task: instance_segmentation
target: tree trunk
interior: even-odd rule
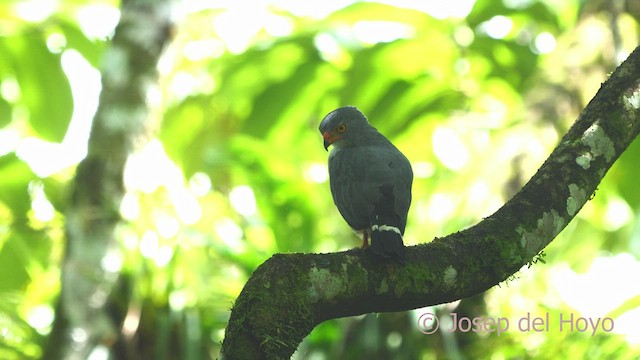
[[[116,226],[120,222],[119,211],[120,203],[124,194],[123,173],[124,165],[136,142],[148,132],[147,91],[157,80],[156,65],[163,48],[169,37],[170,23],[170,1],[123,0],[121,10],[121,17],[110,46],[104,55],[100,101],[93,123],[87,156],[78,166],[73,186],[71,199],[65,214],[67,244],[62,266],[62,288],[56,307],[56,317],[44,354],[44,359],[87,359],[89,355],[101,352],[109,353],[111,347],[119,337],[123,315],[109,305],[109,298],[122,298],[117,286],[121,261],[115,234]]]

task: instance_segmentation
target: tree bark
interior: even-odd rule
[[[148,90],[157,80],[156,64],[170,33],[170,1],[124,0],[121,7],[121,17],[110,46],[104,55],[100,101],[93,123],[87,156],[78,166],[74,181],[70,202],[65,212],[67,245],[62,267],[62,286],[56,309],[56,318],[44,352],[44,359],[86,359],[96,351],[111,352],[110,347],[118,340],[123,314],[115,314],[108,301],[110,297],[119,298],[123,294],[116,294],[121,260],[116,239],[116,227],[120,221],[119,212],[120,203],[124,194],[123,171],[128,156],[142,136],[147,135],[149,130],[147,99]]]
[[[604,84],[535,175],[515,196],[496,212],[473,227],[430,242],[408,248],[405,266],[382,262],[366,250],[355,249],[345,252],[325,254],[276,254],[256,269],[244,287],[233,307],[220,354],[220,359],[270,359],[289,358],[302,340],[319,323],[331,319],[374,312],[403,311],[453,301],[480,293],[502,282],[536,257],[562,230],[590,198],[607,171],[640,132],[640,46],[616,70]]]

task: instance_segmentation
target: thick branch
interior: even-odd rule
[[[406,265],[400,266],[393,263],[382,263],[367,251],[357,249],[339,253],[275,255],[256,269],[241,293],[232,311],[222,348],[221,359],[289,358],[300,342],[317,325],[324,320],[367,313],[408,310],[456,300],[482,292],[501,282],[534,258],[571,220],[591,196],[609,168],[640,132],[640,48],[637,48],[602,87],[533,178],[507,203],[495,213],[472,228],[408,249]]]

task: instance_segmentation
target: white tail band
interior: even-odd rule
[[[371,230],[374,231],[392,231],[400,235],[402,235],[400,230],[396,227],[387,225],[372,225]]]

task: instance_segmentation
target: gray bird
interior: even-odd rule
[[[328,113],[320,124],[319,129],[324,139],[325,150],[334,145],[329,157],[330,187],[335,205],[349,226],[363,237],[363,249],[369,246],[368,239],[371,239],[371,251],[376,255],[403,263],[405,258],[405,249],[402,238],[406,227],[407,215],[411,201],[411,190],[413,174],[409,161],[396,147],[375,128],[369,124],[368,120],[355,106],[345,106]]]

